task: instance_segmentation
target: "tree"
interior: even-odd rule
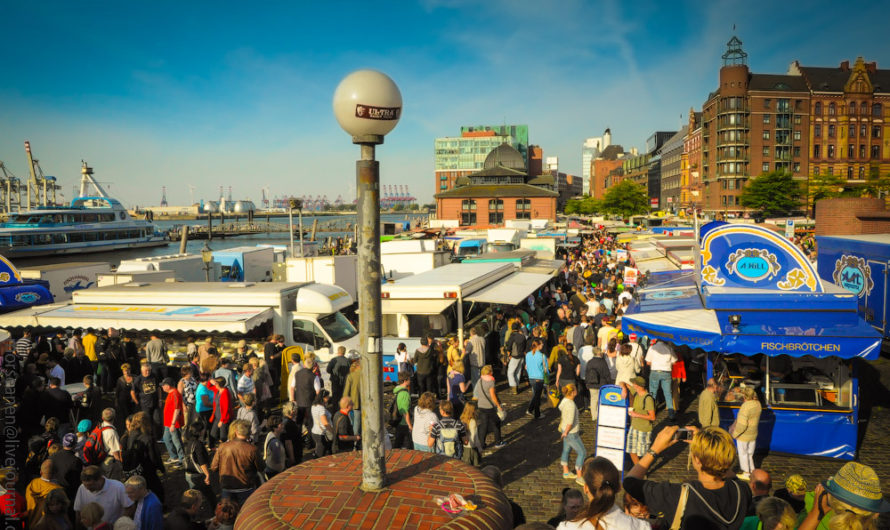
[[[877,198],[883,198],[890,194],[890,174],[881,175],[878,167],[871,167],[863,190],[869,196]]]
[[[564,213],[570,215],[575,214],[586,215],[590,215],[598,213],[602,211],[602,201],[589,196],[585,196],[580,199],[569,199],[564,208]]]
[[[605,212],[617,214],[623,217],[627,217],[638,214],[649,213],[649,199],[643,188],[632,181],[625,179],[608,189],[604,198],[602,207]]]
[[[784,214],[801,208],[801,200],[802,193],[798,182],[793,179],[792,175],[780,170],[762,174],[749,181],[742,192],[740,199],[741,205],[747,208],[758,210],[769,216]]]

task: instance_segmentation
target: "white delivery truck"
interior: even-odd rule
[[[49,282],[50,291],[56,302],[70,300],[73,292],[97,286],[98,275],[111,272],[111,265],[106,262],[68,262],[41,266],[27,267],[22,267],[18,269],[23,279],[36,280],[43,280]]]
[[[281,282],[249,283],[197,282],[160,283],[135,282],[74,292],[73,302],[38,306],[2,315],[0,323],[4,328],[26,327],[43,329],[88,328],[99,329],[112,327],[144,335],[154,331],[173,340],[189,335],[199,337],[209,335],[214,337],[247,338],[256,343],[273,334],[283,334],[287,345],[299,345],[308,350],[314,350],[320,361],[328,361],[340,346],[346,347],[347,355],[358,356],[359,347],[357,330],[339,311],[354,303],[349,294],[337,286],[314,283],[287,283]]]
[[[155,256],[122,261],[115,272],[121,273],[151,271],[174,271],[174,275],[177,281],[188,282],[204,282],[208,272],[210,281],[219,281],[221,276],[221,268],[218,262],[212,261],[207,265],[210,271],[205,272],[205,265],[200,254],[171,254],[173,255]]]
[[[494,228],[488,230],[487,237],[487,252],[509,252],[518,249],[521,241],[527,234],[526,230],[515,228]]]

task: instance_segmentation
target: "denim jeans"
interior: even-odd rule
[[[661,388],[665,397],[666,407],[670,416],[673,416],[675,412],[674,406],[671,394],[671,376],[670,372],[664,371],[657,371],[653,370],[650,374],[649,387],[649,392],[657,404],[658,396],[658,389]]]
[[[471,383],[474,388],[478,382],[481,376],[481,367],[471,366],[470,368],[471,378]]]
[[[362,426],[361,409],[353,409],[349,415],[350,419],[353,429],[355,435],[360,436],[362,431]]]
[[[507,373],[509,385],[511,387],[518,387],[522,370],[523,364],[523,358],[513,358],[511,357],[508,364]]]
[[[570,452],[573,448],[576,453],[575,469],[579,471],[581,470],[587,453],[579,433],[570,433],[563,439],[563,448],[560,462],[563,466],[567,466]]]
[[[183,457],[183,449],[181,441],[179,429],[170,429],[165,427],[163,432],[162,439],[171,460],[181,461]]]

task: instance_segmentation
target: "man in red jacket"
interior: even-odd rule
[[[178,390],[176,383],[173,379],[168,377],[163,380],[161,386],[166,395],[163,416],[163,423],[164,429],[162,439],[167,449],[171,465],[180,465],[183,457],[183,449],[181,441],[181,429],[183,425],[183,417],[184,417],[182,396]]]
[[[219,442],[225,442],[228,438],[228,430],[229,424],[234,418],[234,397],[231,389],[227,388],[225,378],[219,377],[211,380],[217,389],[217,398],[214,402],[214,408],[213,415],[211,419],[211,440],[213,445]]]

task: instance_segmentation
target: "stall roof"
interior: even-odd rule
[[[517,272],[512,275],[465,298],[469,301],[510,305],[515,305],[522,302],[531,294],[551,280],[552,276],[548,274],[541,274],[526,272]]]
[[[659,258],[640,260],[635,260],[636,268],[645,273],[670,271],[674,271],[680,268],[670,260],[662,257],[663,258]]]
[[[406,314],[429,315],[439,314],[453,305],[457,301],[454,299],[431,299],[421,300],[413,299],[402,300],[382,299],[382,314]]]
[[[157,330],[161,331],[246,333],[270,319],[275,311],[267,307],[176,306],[166,305],[57,305],[39,306],[4,316],[3,323],[5,327],[86,328],[113,328],[142,331]]]

